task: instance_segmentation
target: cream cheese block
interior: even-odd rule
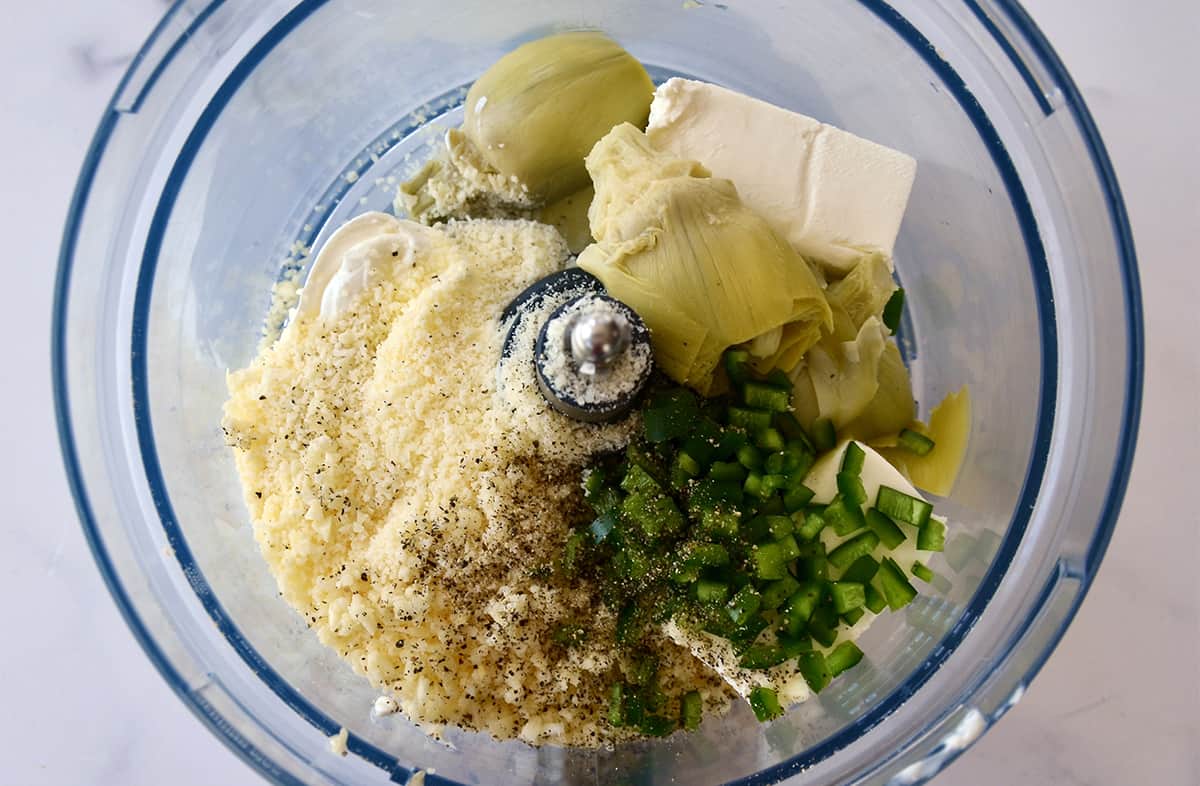
[[[882,252],[890,258],[915,177],[916,163],[912,157],[808,117],[712,84],[673,77],[656,90],[646,134],[654,146],[681,158],[697,160],[715,176],[733,181],[743,202],[764,217],[798,252],[834,271],[844,274],[864,252]]]

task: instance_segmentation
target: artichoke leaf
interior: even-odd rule
[[[783,326],[779,326],[756,337],[747,343],[746,347],[753,358],[764,359],[773,358],[779,351],[781,341],[783,337]]]
[[[792,400],[793,414],[806,430],[811,430],[812,425],[820,416],[819,405],[809,371],[805,362],[801,362],[788,374],[793,383]]]
[[[885,328],[876,317],[868,317],[853,341],[839,342],[829,336],[808,351],[804,368],[815,394],[819,417],[828,418],[839,430],[859,416],[875,397],[879,389],[878,374],[880,360],[888,343]]]
[[[830,284],[825,293],[832,307],[839,307],[844,310],[857,329],[871,316],[881,317],[884,307],[897,287],[891,275],[891,268],[887,257],[880,253],[862,255],[848,274],[843,278]]]
[[[753,357],[751,365],[759,372],[764,374],[776,369],[793,369],[801,362],[805,353],[819,341],[822,335],[822,325],[812,320],[791,322],[779,329],[779,343],[773,352],[762,357]],[[850,337],[855,334],[851,330]]]
[[[898,348],[893,340],[888,340],[878,362],[878,391],[858,417],[848,424],[844,430],[847,435],[863,441],[869,441],[872,447],[890,447],[896,444],[895,435],[915,419],[915,404],[911,391],[911,381]]]

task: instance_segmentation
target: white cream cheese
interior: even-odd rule
[[[414,222],[399,219],[381,212],[369,212],[352,219],[337,229],[323,245],[314,262],[301,292],[297,308],[298,314],[329,319],[341,314],[357,296],[404,268],[412,265],[415,256],[421,252],[429,242],[430,229]]]
[[[919,499],[924,499],[920,492],[889,462],[868,445],[862,442],[855,442],[865,453],[864,467],[860,476],[867,498],[867,506],[874,506],[880,486],[886,486]],[[841,466],[843,455],[850,441],[846,440],[835,449],[818,460],[805,479],[805,485],[814,491],[813,504],[828,504],[838,493],[836,478]],[[893,558],[904,571],[909,572],[915,561],[928,562],[933,553],[916,549],[917,527],[898,520],[897,525],[905,535],[905,540],[889,551],[880,546],[876,554],[884,553]],[[829,526],[820,533],[826,548],[829,552],[845,539],[836,535]],[[933,513],[932,517],[944,522],[944,518]]]
[[[781,703],[785,706],[806,700],[811,694],[811,690],[797,667],[797,661],[793,659],[783,664],[764,670],[747,669],[738,665],[739,657],[729,640],[702,631],[688,630],[672,620],[664,625],[663,632],[675,643],[686,648],[699,660],[712,669],[742,697],[748,699],[751,691],[756,687],[768,687],[775,691]],[[866,630],[877,615],[864,608],[864,615],[851,627],[839,627],[837,638],[832,646],[827,648],[814,644],[815,648],[827,653],[843,642],[857,640]]]
[[[699,161],[716,177],[732,180],[745,204],[767,219],[800,253],[834,270],[846,272],[863,252],[880,251],[890,257],[915,176],[916,161],[909,156],[808,117],[709,83],[673,78],[656,89],[646,134],[653,145],[680,157]]]
[[[880,487],[885,485],[914,497],[922,498],[920,494],[897,469],[866,443],[855,441],[865,454],[864,464],[860,477],[867,495],[868,505],[873,504]],[[827,505],[838,494],[837,475],[840,470],[845,451],[850,441],[846,440],[839,444],[835,449],[824,455],[816,462],[805,478],[804,484],[814,492],[813,504]]]
[[[728,640],[702,631],[689,630],[670,620],[662,630],[672,641],[688,650],[699,660],[712,669],[743,698],[748,698],[751,691],[757,687],[769,687],[776,691],[778,698],[785,706],[806,700],[812,692],[803,677],[794,667],[794,661],[764,670],[747,669],[738,665],[739,657]]]

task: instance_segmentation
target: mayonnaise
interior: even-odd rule
[[[351,302],[364,292],[403,269],[412,265],[415,257],[429,244],[430,228],[380,212],[368,212],[352,219],[337,229],[323,245],[315,260],[300,294],[296,315],[332,319],[345,311]]]

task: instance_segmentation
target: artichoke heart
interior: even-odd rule
[[[705,394],[711,390],[720,356],[726,348],[772,333],[764,342],[771,353],[762,362],[773,367],[793,364],[820,339],[822,328],[832,330],[832,315],[821,288],[806,262],[758,215],[743,205],[731,181],[711,178],[702,166],[655,150],[639,129],[623,123],[598,142],[586,159],[596,190],[588,216],[595,242],[581,253],[577,264],[600,279],[610,294],[634,308],[651,328],[657,363],[668,376]]]
[[[642,64],[607,36],[596,32],[567,32],[528,42],[501,58],[474,83],[466,98],[463,131],[490,167],[503,175],[515,177],[539,199],[550,202],[573,193],[589,185],[583,159],[595,143],[614,126],[627,121],[644,128],[655,87]]]

